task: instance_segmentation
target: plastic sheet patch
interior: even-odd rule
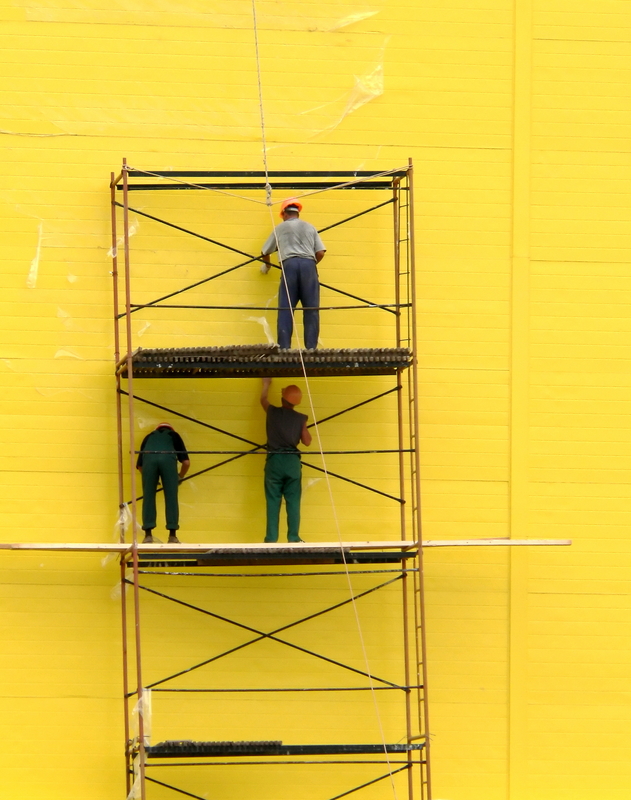
[[[167,0],[131,0],[113,5],[102,0],[13,0],[30,21],[73,24],[101,24],[113,27],[111,51],[98,54],[101,62],[96,65],[91,54],[86,54],[82,38],[59,38],[63,53],[50,46],[52,64],[61,58],[73,69],[61,94],[50,94],[45,73],[28,88],[29,105],[19,115],[9,113],[1,128],[5,133],[22,136],[115,136],[183,138],[260,142],[262,117],[268,130],[267,143],[270,148],[296,141],[308,142],[315,137],[337,129],[347,117],[384,94],[384,52],[388,37],[380,16],[386,2],[363,6],[346,2],[296,4],[280,0],[256,0],[254,16],[252,0],[223,0],[209,4],[194,0],[177,3]],[[142,30],[143,55],[136,65],[121,73],[119,48],[127,36],[126,25]],[[216,42],[212,51],[201,43],[199,29],[212,29]],[[169,42],[155,30],[189,29]],[[196,65],[196,91],[191,91],[189,60]],[[167,84],[170,88],[167,102],[155,103]],[[259,39],[259,59],[255,58],[254,39],[255,24]],[[259,107],[259,67],[263,100],[263,115]],[[38,254],[29,281],[37,281]],[[323,69],[323,54],[336,67]],[[292,81],[278,65],[285,63],[291,71]],[[25,63],[38,56],[26,52]]]
[[[205,27],[235,29],[250,29],[252,25],[252,0],[214,0],[210,9],[208,3],[185,0],[176,3],[171,0],[126,0],[125,4],[117,6],[101,0],[15,0],[15,5],[25,8],[28,19],[38,21],[104,24],[160,25],[171,27]],[[349,2],[328,3],[319,5],[309,4],[308,10],[301,9],[300,5],[286,0],[257,0],[256,5],[259,26],[261,30],[273,30],[323,32],[339,30],[371,18],[378,14],[385,3],[367,5],[358,9],[357,4]]]

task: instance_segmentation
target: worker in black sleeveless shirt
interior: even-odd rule
[[[311,445],[312,438],[307,426],[308,417],[295,411],[294,406],[300,403],[302,396],[301,390],[293,384],[282,389],[282,403],[280,407],[272,405],[267,398],[272,379],[264,377],[260,401],[266,413],[267,447],[268,453],[265,466],[265,489],[267,512],[267,520],[265,542],[277,542],[279,534],[279,522],[281,502],[284,496],[286,506],[288,529],[287,538],[289,542],[301,542],[299,534],[301,490],[301,469],[300,452],[297,446],[300,441],[307,446]]]

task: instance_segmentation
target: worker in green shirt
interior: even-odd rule
[[[142,476],[143,497],[142,518],[142,525],[145,535],[142,543],[154,543],[152,532],[156,525],[156,495],[159,481],[161,481],[165,498],[166,526],[169,531],[168,543],[179,543],[176,533],[179,528],[178,486],[190,467],[190,460],[182,438],[169,423],[163,422],[145,437],[141,445],[136,465]],[[178,461],[180,466],[178,473]]]

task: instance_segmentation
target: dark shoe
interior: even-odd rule
[[[272,540],[272,539],[265,538],[264,541],[264,543],[277,543],[278,540],[276,539]]]
[[[170,533],[170,534],[168,538],[168,543],[174,544],[178,544],[181,543],[177,536],[175,532]]]
[[[304,543],[304,540],[303,540],[299,537],[295,538],[288,538],[287,542],[288,541],[290,543]]]
[[[155,543],[155,541],[152,535],[152,529],[146,529],[144,538],[142,542],[144,544],[148,544]]]

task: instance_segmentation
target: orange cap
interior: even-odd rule
[[[281,218],[285,210],[289,207],[294,206],[299,214],[302,210],[302,205],[299,201],[290,198],[285,200],[281,203],[280,212]]]
[[[299,387],[295,385],[290,385],[284,388],[283,388],[281,393],[283,398],[291,405],[296,405],[300,403],[302,399],[302,393]]]
[[[174,430],[173,426],[170,423],[166,422],[161,422],[156,426],[156,430],[162,427],[166,427],[171,429]]]

